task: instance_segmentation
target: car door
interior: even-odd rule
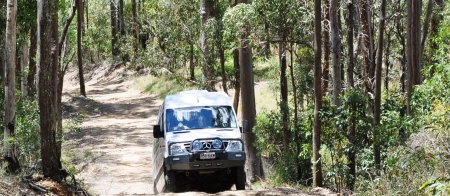
[[[164,191],[165,184],[164,175],[164,167],[163,169],[164,163],[164,162],[165,140],[163,136],[162,138],[154,138],[153,149],[153,172],[154,188],[154,192],[156,193],[160,193]],[[158,123],[160,126],[161,131],[164,132],[165,126],[164,115],[163,108],[161,107],[158,119]]]

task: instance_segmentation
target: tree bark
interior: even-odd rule
[[[36,60],[35,60],[37,44],[37,29],[33,27],[30,31],[30,44],[28,60],[28,66],[29,66],[28,70],[27,81],[27,85],[28,97],[33,98],[36,96],[36,81],[35,83],[36,75]]]
[[[137,15],[136,0],[131,0],[132,8],[132,34],[134,38],[133,43],[133,47],[134,51],[137,51],[138,40],[137,25]]]
[[[341,54],[339,23],[338,19],[339,15],[338,12],[339,4],[339,0],[331,0],[330,3],[330,26],[331,30],[330,31],[332,43],[332,48],[331,52],[333,71],[333,101],[332,99],[333,104],[337,106],[338,108],[341,104],[340,103],[339,96],[341,93],[342,86],[341,75]]]
[[[321,164],[321,157],[319,152],[321,143],[321,121],[319,117],[319,112],[322,106],[321,75],[321,30],[321,0],[315,0],[314,7],[315,18],[314,21],[314,51],[315,55],[314,66],[314,97],[315,101],[314,112],[314,122],[312,148],[313,152],[313,156],[312,160],[313,164],[312,170],[313,176],[313,187],[319,187],[323,185],[322,169]]]
[[[377,56],[375,80],[375,92],[374,115],[374,134],[373,132],[374,141],[373,145],[374,155],[375,166],[377,170],[381,169],[380,145],[379,134],[380,125],[381,107],[381,89],[382,77],[381,79],[382,71],[382,63],[384,35],[385,22],[386,8],[386,0],[382,0],[381,5],[381,12],[379,28],[378,43]]]
[[[287,67],[286,54],[286,44],[284,40],[284,35],[282,39],[282,40],[279,44],[279,51],[280,73],[280,113],[282,114],[283,136],[284,134],[283,148],[285,152],[289,151],[289,145],[291,137],[291,134],[289,128],[289,117],[288,96],[288,86],[286,72]]]
[[[354,38],[353,40],[354,28],[354,15],[355,9],[353,0],[347,2],[347,7],[348,17],[346,18],[347,26],[347,43],[348,41],[347,49],[348,63],[347,72],[347,76],[348,90],[354,88],[354,73],[353,75],[354,69],[354,50],[353,46]],[[354,186],[356,179],[356,152],[355,148],[350,148],[347,154],[347,158],[348,162],[347,165],[349,169],[349,174],[350,178],[347,179],[347,186],[350,190],[354,190]],[[351,115],[350,115],[348,131],[348,140],[350,145],[353,146],[355,145],[354,140],[356,133],[355,119],[354,115]],[[356,109],[354,104],[351,104],[350,109],[349,108],[351,114],[355,114],[354,113]]]
[[[240,74],[239,55],[239,51],[240,50],[236,49],[234,50],[233,51],[234,68],[235,72],[234,76],[235,78],[235,87],[234,85],[235,93],[233,103],[233,107],[237,114],[238,111],[240,95],[241,88],[240,81]]]
[[[374,89],[372,83],[374,75],[374,69],[373,64],[374,66],[373,53],[374,48],[373,45],[373,41],[372,26],[370,18],[371,18],[371,13],[369,3],[371,2],[365,1],[361,1],[359,8],[361,32],[362,33],[361,38],[361,46],[362,60],[364,67],[364,82],[367,94],[373,94]],[[372,112],[372,105],[370,102],[370,109]]]
[[[190,50],[189,54],[190,58],[189,64],[190,74],[190,80],[195,81],[195,72],[194,55],[194,49],[192,41],[189,42],[192,42],[188,45],[190,45]]]
[[[119,22],[119,30],[121,35],[124,36],[126,35],[126,29],[124,21],[124,2],[123,0],[119,0],[118,14]]]
[[[421,1],[415,0],[407,0],[407,23],[408,21],[407,30],[407,65],[408,71],[407,94],[407,114],[412,116],[411,102],[413,86],[421,84],[421,77],[420,72],[421,62],[421,58],[420,51],[421,53],[420,36],[420,27],[421,5]]]
[[[248,133],[245,133],[244,138],[246,150],[246,154],[247,162],[246,160],[247,181],[253,182],[258,181],[261,176],[261,158],[258,154],[257,148],[253,145],[256,140],[256,134],[252,131],[256,121],[255,120],[256,114],[254,84],[253,70],[252,53],[252,49],[247,38],[249,36],[250,30],[249,24],[241,28],[246,33],[241,38],[241,40],[246,40],[241,43],[239,50],[240,75],[241,89],[242,113],[242,119],[248,121]],[[238,3],[249,3],[249,0],[238,0]]]
[[[40,113],[41,143],[41,151],[42,165],[44,177],[49,178],[57,182],[62,181],[60,170],[61,169],[60,154],[57,147],[56,127],[57,109],[57,83],[58,73],[57,75],[59,53],[58,42],[58,8],[57,3],[53,0],[38,0],[38,37],[39,41],[37,61],[39,69],[38,88],[39,86],[38,98]]]
[[[324,5],[323,13],[324,17],[323,22],[324,26],[323,31],[323,50],[322,48],[323,54],[323,59],[322,78],[323,76],[322,83],[322,95],[324,95],[327,93],[329,84],[329,76],[330,56],[330,19],[329,0],[325,0]]]
[[[430,36],[433,37],[437,36],[439,29],[440,24],[443,19],[442,12],[444,8],[444,1],[442,0],[435,0],[435,1],[437,8],[437,13],[434,13],[431,20],[430,29]],[[432,64],[432,57],[438,48],[438,43],[434,42],[436,41],[431,41],[430,48],[430,53],[429,57],[428,64]],[[433,77],[434,73],[434,67],[431,67],[429,77]]]
[[[16,76],[15,78],[16,70],[16,37],[17,29],[16,31],[17,4],[17,0],[7,0],[7,13],[5,47],[6,47],[5,54],[5,84],[4,86],[5,98],[4,102],[5,112],[3,123],[4,129],[4,157],[8,163],[8,170],[11,172],[16,172],[20,167],[15,149],[14,143],[10,143],[9,137],[15,137],[15,114],[16,106],[15,102]]]
[[[349,86],[349,89],[353,87],[354,87],[354,65],[355,63],[353,42],[354,42],[353,36],[354,32],[354,16],[355,8],[353,0],[349,0],[347,4],[348,16],[346,19],[347,25],[347,40],[348,44],[347,49],[348,62],[347,73],[347,82]]]
[[[224,52],[225,52],[223,48],[219,48],[219,56],[221,68],[222,78],[222,84],[223,90],[227,95],[228,93],[227,82],[225,66],[225,56]]]
[[[214,1],[210,0],[201,0],[200,12],[201,26],[200,39],[202,59],[202,80],[203,84],[207,90],[211,91],[215,91],[215,87],[214,70],[211,54],[211,46],[206,27],[207,20],[209,19],[212,11],[213,11]]]
[[[110,6],[111,24],[111,32],[112,38],[111,43],[112,51],[112,55],[115,56],[119,55],[118,42],[118,29],[117,18],[116,14],[117,10],[115,3],[115,0],[110,0]]]
[[[0,47],[0,84],[4,84],[5,80],[5,67],[6,69],[5,55],[4,50],[6,49],[1,49]],[[3,40],[1,43],[4,44]],[[3,116],[0,116],[2,118],[3,120]]]
[[[22,46],[22,55],[20,59],[21,59],[21,72],[24,72],[27,67],[28,67],[29,49],[28,43],[27,43],[23,45]],[[28,93],[27,82],[26,78],[22,78],[21,81],[21,88],[22,96],[24,97],[28,96]]]
[[[82,40],[82,0],[78,0],[77,9],[77,16],[78,21],[77,22],[77,52],[78,62],[77,60],[78,66],[79,76],[80,90],[80,94],[85,97],[86,97],[85,83],[84,79],[83,70],[83,65],[82,48],[81,44]]]

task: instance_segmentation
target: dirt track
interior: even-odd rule
[[[158,108],[162,101],[153,96],[141,93],[131,88],[132,80],[123,80],[128,77],[125,71],[115,71],[113,76],[110,67],[103,65],[95,71],[97,76],[88,74],[86,86],[87,99],[77,95],[78,88],[76,76],[68,76],[64,86],[63,103],[63,108],[65,119],[78,114],[84,116],[80,131],[72,131],[64,135],[65,139],[63,151],[70,151],[73,163],[80,172],[75,178],[82,180],[90,193],[103,196],[118,195],[153,195],[152,176],[152,158],[151,154],[152,140],[152,126],[156,120]],[[306,192],[290,188],[273,188],[269,190],[226,191],[221,193],[211,194],[196,192],[181,193],[175,195],[236,195],[240,196],[261,195],[333,195],[326,189],[316,189],[306,193]]]
[[[77,86],[69,82],[65,82],[64,99],[65,115],[69,116],[78,113],[85,115],[80,132],[71,132],[65,135],[66,139],[64,149],[73,149],[76,158],[75,163],[80,172],[76,177],[82,179],[92,193],[100,195],[129,195],[133,194],[144,195],[152,194],[152,173],[151,160],[152,132],[151,127],[156,120],[159,102],[156,98],[136,91],[129,87],[132,82],[123,82],[115,78],[108,80],[92,80],[86,83],[87,98],[76,96]]]

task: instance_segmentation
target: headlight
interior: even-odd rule
[[[174,144],[170,145],[170,154],[173,155],[187,154],[188,153],[185,148],[183,144]]]
[[[201,142],[197,140],[196,140],[192,142],[192,150],[195,150],[193,151],[198,150],[202,150],[203,146],[202,142]]]
[[[215,149],[219,149],[222,148],[222,141],[218,139],[215,139],[212,143],[212,147]]]
[[[242,152],[243,150],[243,145],[241,141],[239,140],[230,140],[227,146],[226,151],[233,152]]]

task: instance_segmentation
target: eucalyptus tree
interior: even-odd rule
[[[5,97],[5,111],[3,123],[4,133],[4,146],[5,152],[4,156],[8,164],[9,170],[13,172],[17,171],[20,167],[15,149],[14,143],[11,143],[10,137],[14,137],[15,133],[15,123],[16,97],[15,93],[16,87],[16,43],[17,31],[16,27],[17,21],[16,22],[17,10],[17,0],[8,0],[7,3],[6,27],[5,46],[5,83],[4,87]]]
[[[333,79],[333,104],[338,107],[341,105],[340,102],[339,97],[341,93],[342,86],[341,75],[341,46],[339,22],[340,21],[339,16],[339,10],[340,4],[339,0],[330,0],[329,15],[330,13],[330,31],[332,43],[332,47],[331,51],[332,57]]]
[[[248,122],[248,133],[246,133],[244,137],[247,160],[246,162],[247,178],[248,181],[253,182],[258,180],[262,177],[261,166],[261,158],[256,147],[254,145],[256,138],[253,128],[256,122],[255,120],[256,116],[255,95],[254,87],[252,42],[251,41],[250,36],[252,32],[250,27],[254,22],[254,7],[246,0],[237,0],[235,6],[228,10],[225,14],[223,19],[224,23],[224,36],[226,40],[231,40],[230,44],[239,49],[239,66],[241,90],[242,110],[241,114],[242,118]]]
[[[57,113],[56,109],[57,105],[57,75],[59,51],[57,43],[58,43],[58,4],[53,0],[38,0],[38,43],[40,43],[38,46],[37,56],[39,68],[38,87],[38,98],[40,113],[41,145],[41,152],[43,175],[55,181],[60,182],[62,178],[60,169],[62,168],[60,157],[57,138],[56,121]]]
[[[319,112],[322,106],[321,75],[321,57],[322,53],[321,46],[321,34],[322,30],[321,19],[321,0],[314,0],[314,17],[315,15],[314,24],[314,53],[315,57],[314,74],[314,98],[315,102],[314,109],[314,119],[312,147],[312,152],[313,156],[312,159],[313,165],[312,169],[313,177],[313,187],[319,187],[323,185],[323,182],[321,156],[319,152],[321,144],[321,121],[319,116]]]
[[[78,71],[80,90],[80,94],[85,97],[86,97],[85,83],[84,79],[83,68],[83,64],[82,45],[82,28],[83,23],[82,21],[83,15],[82,8],[83,4],[82,0],[77,0],[76,6],[77,8],[77,57]]]
[[[280,88],[280,109],[283,121],[283,132],[284,136],[283,145],[285,151],[289,149],[289,143],[291,142],[292,136],[289,124],[289,117],[288,94],[289,90],[287,76],[287,54],[288,50],[286,49],[288,44],[296,44],[300,47],[310,47],[309,41],[311,40],[308,30],[310,25],[307,22],[307,7],[302,1],[290,0],[283,1],[263,0],[253,2],[255,9],[257,20],[257,24],[259,28],[259,32],[255,33],[262,42],[278,43],[278,50],[280,70],[280,80],[279,84]]]
[[[382,0],[381,5],[379,24],[378,44],[377,55],[375,79],[375,92],[374,115],[374,131],[373,135],[375,141],[373,145],[374,154],[374,158],[376,169],[381,169],[380,144],[379,133],[381,113],[381,85],[382,65],[384,36],[385,23],[386,11],[386,0]]]
[[[408,71],[407,94],[407,114],[410,115],[412,114],[411,104],[411,100],[412,96],[413,86],[421,84],[421,75],[420,71],[421,67],[421,47],[420,38],[421,12],[422,6],[421,1],[417,0],[407,0],[407,62]]]
[[[111,26],[110,24],[111,30],[111,34],[112,36],[111,41],[112,55],[115,56],[119,55],[118,40],[118,32],[119,28],[117,22],[117,8],[116,4],[114,0],[110,0],[110,20]]]
[[[194,71],[196,62],[200,58],[198,52],[201,47],[199,36],[200,17],[198,16],[199,10],[199,4],[192,0],[174,1],[155,0],[149,1],[145,4],[147,12],[146,12],[143,17],[146,22],[143,26],[142,31],[144,32],[148,32],[151,38],[148,44],[147,54],[150,54],[148,59],[154,67],[167,69],[171,73],[175,73],[178,69],[183,68],[189,63],[188,67],[191,80],[195,80]]]

